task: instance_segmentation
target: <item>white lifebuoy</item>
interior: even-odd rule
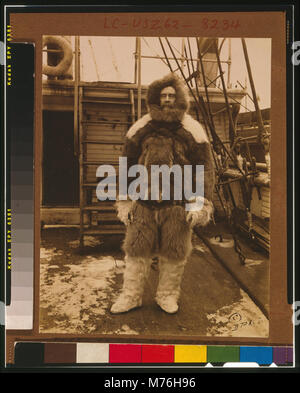
[[[44,65],[42,70],[43,74],[51,76],[60,76],[65,74],[69,69],[72,63],[73,58],[73,54],[72,49],[70,45],[64,38],[56,36],[44,36],[43,39],[43,47],[49,44],[54,44],[63,51],[63,58],[56,66]]]

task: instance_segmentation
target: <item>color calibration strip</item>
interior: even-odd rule
[[[293,366],[293,347],[242,346],[231,346],[181,345],[123,344],[93,343],[51,343],[19,342],[15,344],[15,360],[14,367],[36,367],[67,364],[74,365],[98,364],[99,365],[126,365],[131,364],[144,365],[148,364],[157,365],[183,364],[187,363],[205,367],[212,366],[230,366],[235,367],[242,363],[257,366]]]
[[[34,82],[34,46],[26,44],[10,44],[12,54],[11,61],[13,72],[11,83],[7,88],[7,124],[6,131],[7,137],[6,190],[7,228],[7,260],[6,283],[6,329],[33,329],[33,281],[34,259],[34,164],[33,160],[34,144],[33,118],[34,114],[34,94],[33,90]]]

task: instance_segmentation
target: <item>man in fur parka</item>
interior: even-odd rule
[[[189,106],[188,95],[182,82],[176,75],[172,73],[150,84],[147,94],[147,104],[149,112],[138,120],[127,132],[123,152],[123,156],[127,157],[128,167],[137,164],[142,164],[149,170],[152,165],[178,165],[182,168],[186,165],[204,165],[204,196],[199,196],[201,208],[195,211],[186,211],[186,200],[177,200],[171,195],[170,200],[161,200],[161,192],[156,200],[121,200],[116,203],[119,217],[126,226],[126,234],[123,246],[125,253],[125,266],[123,286],[121,294],[111,308],[111,312],[115,314],[125,312],[142,305],[142,300],[145,281],[154,257],[158,257],[159,277],[155,299],[160,308],[166,312],[172,314],[177,312],[182,278],[187,261],[192,249],[192,230],[195,225],[205,226],[212,218],[213,211],[212,196],[214,184],[214,171],[209,141],[203,127],[187,113]],[[194,173],[191,181],[196,181]]]

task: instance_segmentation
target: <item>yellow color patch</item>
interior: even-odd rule
[[[205,345],[175,345],[175,362],[180,363],[205,363],[207,360],[207,346]]]

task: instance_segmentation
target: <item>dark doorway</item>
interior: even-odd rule
[[[53,111],[43,111],[43,202],[43,206],[79,206],[79,170],[78,157],[74,156],[73,112]]]

